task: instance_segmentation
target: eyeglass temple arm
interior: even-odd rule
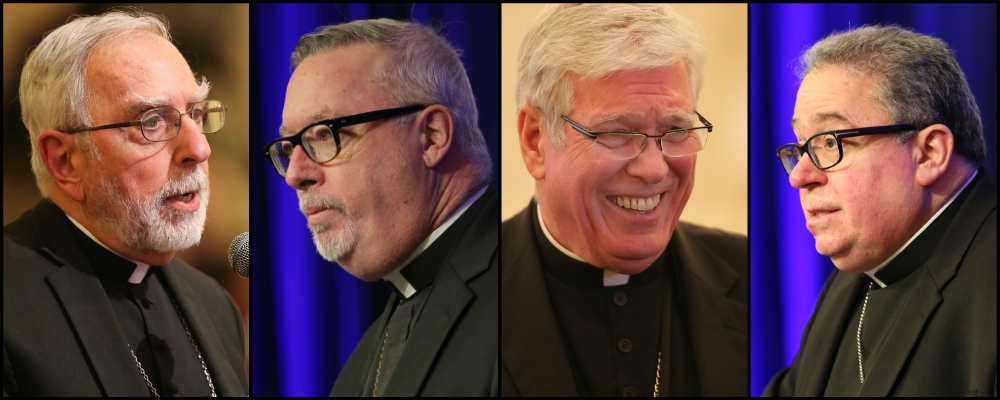
[[[136,126],[141,125],[142,121],[138,119],[137,121],[133,121],[114,124],[95,127],[89,127],[71,130],[64,133],[69,134],[73,134],[83,132],[95,131],[107,129],[120,128],[132,126]]]

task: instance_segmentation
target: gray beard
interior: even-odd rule
[[[329,232],[331,223],[325,222],[307,225],[312,234],[312,238],[319,254],[326,260],[332,262],[338,262],[351,255],[356,244],[356,226],[353,220],[346,210],[344,203],[338,199],[313,192],[305,192],[299,195],[300,210],[305,214],[305,210],[310,206],[319,206],[331,209],[343,214],[346,222],[337,233]]]
[[[184,176],[169,179],[158,192],[145,198],[124,188],[119,181],[108,176],[105,170],[97,166],[93,175],[92,185],[85,189],[90,206],[83,208],[91,221],[108,229],[126,246],[133,249],[167,253],[183,250],[199,244],[204,230],[210,192],[208,175],[200,167]],[[164,204],[166,198],[179,193],[194,191],[199,188],[200,206],[195,212],[189,213],[182,212]]]

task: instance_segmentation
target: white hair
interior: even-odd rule
[[[683,60],[688,76],[692,101],[696,106],[702,80],[702,71],[707,55],[702,37],[694,30],[693,23],[668,6],[629,4],[555,4],[546,6],[531,24],[520,48],[517,74],[516,93],[518,110],[527,104],[541,112],[541,123],[548,128],[549,136],[554,144],[561,147],[565,138],[559,117],[569,113],[574,107],[573,77],[583,80],[596,80],[616,72],[643,70],[669,66]]]
[[[397,21],[389,19],[372,19],[321,27],[300,39],[292,55],[292,69],[296,68],[306,58],[311,55],[354,44],[367,43],[377,44],[385,50],[389,60],[384,70],[376,72],[376,82],[394,106],[401,107],[416,104],[441,104],[447,107],[454,117],[455,142],[460,150],[472,163],[475,186],[487,183],[492,176],[492,163],[481,131],[478,126],[478,112],[470,83],[458,52],[441,36],[431,28],[418,23]],[[410,120],[411,116],[393,118],[398,123]]]
[[[26,59],[22,72],[19,90],[23,121],[29,132],[31,145],[31,167],[36,179],[36,184],[42,196],[47,198],[53,179],[41,157],[38,145],[39,134],[43,131],[52,129],[64,130],[93,124],[88,103],[92,96],[86,80],[86,65],[93,51],[98,45],[108,42],[126,41],[133,37],[136,31],[148,32],[170,41],[169,29],[165,20],[156,15],[139,11],[113,11],[97,16],[73,16],[69,22],[48,33]],[[74,140],[81,148],[94,150],[90,135],[75,135]]]

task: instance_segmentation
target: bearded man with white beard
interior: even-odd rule
[[[208,161],[211,150],[205,134],[220,131],[225,121],[225,104],[208,98],[210,86],[206,79],[197,80],[171,39],[165,23],[159,16],[139,12],[111,12],[103,15],[77,18],[50,32],[27,57],[20,82],[22,117],[30,134],[32,169],[43,200],[3,230],[3,396],[247,396],[249,392],[244,367],[245,351],[243,326],[238,308],[225,290],[211,278],[175,257],[175,253],[198,244],[204,229],[209,196]]]

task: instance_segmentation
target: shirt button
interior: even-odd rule
[[[627,339],[623,339],[618,342],[618,348],[621,352],[626,353],[630,352],[632,348],[631,342]]]
[[[144,308],[149,309],[151,305],[151,301],[150,303],[147,299],[142,299],[141,302]]]
[[[623,306],[627,303],[627,298],[625,294],[621,292],[619,292],[614,294],[613,299],[616,305]]]
[[[630,387],[626,387],[623,391],[623,397],[635,397],[636,395],[636,391],[634,388]]]

